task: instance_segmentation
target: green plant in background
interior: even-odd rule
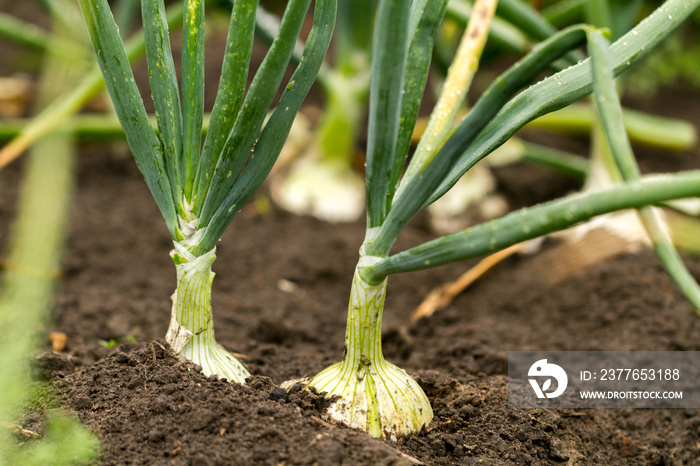
[[[114,125],[111,117],[85,115],[77,118],[72,116],[103,89],[105,82],[97,66],[86,71],[71,91],[55,99],[31,119],[27,121],[23,119],[0,122],[0,136],[10,137],[10,142],[0,149],[0,170],[11,163],[41,137],[59,128],[75,130],[76,136],[93,135],[100,137],[104,135],[107,128],[107,134],[114,134]],[[42,50],[50,50],[54,53],[73,58],[89,54],[89,46],[78,42],[73,39],[60,38],[56,39],[41,29],[0,12],[0,34],[15,41]],[[143,55],[145,45],[143,32],[136,34],[124,44],[129,60],[133,60]],[[128,23],[134,0],[122,0],[116,5],[118,25],[124,35],[128,30]],[[181,5],[170,7],[167,11],[167,21],[169,28],[181,24],[183,16],[183,9]],[[53,14],[62,15],[62,8],[55,8],[55,1],[43,2]]]
[[[400,232],[414,215],[443,195],[469,169],[509,139],[514,133],[536,117],[572,104],[592,91],[593,76],[589,59],[545,79],[518,94],[519,90],[584,42],[591,26],[574,26],[552,35],[534,47],[532,51],[493,82],[462,121],[424,157],[411,159],[402,178],[408,144],[417,116],[413,110],[422,98],[432,43],[445,7],[446,0],[423,0],[411,3],[398,0],[380,0],[373,45],[366,180],[367,204],[367,229],[352,283],[343,360],[305,381],[320,392],[338,398],[328,410],[332,418],[380,437],[416,432],[432,420],[432,412],[424,392],[406,372],[385,360],[381,348],[381,322],[388,276],[489,254],[520,242],[560,230],[615,210],[638,207],[674,198],[700,195],[700,171],[635,179],[596,192],[579,194],[509,214],[503,217],[394,254],[388,255]],[[608,48],[610,66],[615,76],[630,68],[672,31],[700,4],[700,0],[670,0]]]
[[[71,133],[65,131],[42,137],[32,149],[26,161],[17,217],[14,223],[8,255],[3,264],[5,270],[0,283],[0,346],[3,356],[0,360],[0,465],[54,465],[85,464],[93,460],[98,450],[98,440],[74,418],[58,411],[48,416],[43,438],[31,440],[21,446],[9,435],[12,430],[28,434],[17,425],[14,430],[7,427],[21,414],[22,409],[42,396],[39,391],[33,390],[28,376],[31,353],[37,348],[39,335],[50,315],[54,302],[56,282],[59,276],[68,222],[68,214],[74,178],[75,145]],[[46,53],[39,86],[38,105],[43,106],[65,94],[91,63],[80,56],[71,56],[49,48]],[[61,19],[52,10],[53,32],[49,39],[61,43],[79,43],[84,30],[81,26],[79,13],[74,5],[66,0],[53,0],[55,10],[61,10]]]
[[[690,45],[681,35],[676,35],[664,44],[662,50],[656,54],[627,80],[626,86],[631,94],[642,96],[657,93],[661,87],[672,86],[680,81],[685,83],[695,90],[700,89],[700,45],[697,40],[698,26],[693,30],[696,39]]]
[[[116,26],[106,0],[79,0],[105,81],[138,166],[163,216],[175,245],[171,254],[177,270],[177,289],[173,295],[172,319],[166,338],[173,350],[200,365],[204,373],[243,383],[249,374],[245,367],[215,341],[210,300],[216,245],[230,222],[267,176],[284,143],[298,109],[315,79],[330,41],[336,14],[335,0],[316,1],[313,25],[300,62],[270,117],[266,117],[288,64],[311,0],[291,0],[287,5],[278,33],[244,97],[244,92],[252,47],[257,0],[238,0],[234,1],[220,83],[207,134],[203,144],[201,138],[204,108],[204,1],[185,0],[181,89],[178,85],[162,0],[142,0],[142,9],[150,83],[157,116],[159,135],[152,128],[140,97]]]
[[[127,336],[123,337],[119,337],[115,339],[103,340],[99,340],[98,343],[101,346],[108,349],[111,349],[124,342],[124,341],[128,341],[134,343],[137,341],[135,337],[131,336]]]
[[[568,0],[552,3],[539,12],[522,0],[504,0],[499,3],[489,37],[486,57],[493,57],[498,50],[519,56],[532,48],[533,41],[542,40],[557,31],[555,27],[564,27],[586,19],[589,23],[612,28],[615,40],[629,30],[638,16],[643,2],[639,0],[624,2],[613,2],[601,6],[599,1]],[[664,118],[632,110],[625,110],[625,126],[633,142],[669,150],[686,150],[695,146],[698,139],[694,127],[683,120]],[[535,120],[527,126],[556,132],[577,135],[589,135],[595,121],[595,112],[590,104],[582,102],[551,113]],[[467,0],[452,0],[448,3],[447,16],[461,26],[465,26],[472,13]],[[504,26],[513,29],[506,37],[520,35],[523,39],[506,41],[499,32]],[[528,159],[540,145],[530,145],[530,151],[518,150],[519,154]],[[650,61],[658,61],[664,50],[658,50],[643,63],[642,68]],[[561,69],[572,62],[559,61],[559,66],[553,67]],[[661,49],[674,42],[670,40],[665,42]],[[640,73],[636,70],[629,74],[633,77]],[[603,22],[592,20],[591,14]],[[512,44],[528,44],[513,48]]]
[[[614,171],[614,162],[605,146],[594,106],[585,100],[540,117],[529,123],[527,127],[591,138],[591,156],[587,158],[518,139],[514,137],[498,149],[495,154],[473,168],[443,197],[429,207],[431,226],[440,233],[451,233],[475,222],[465,212],[467,203],[479,198],[484,189],[493,189],[495,181],[489,183],[488,170],[484,165],[500,166],[522,160],[544,166],[583,181],[585,190],[599,189],[621,179]],[[549,20],[561,27],[586,18],[592,25],[612,28],[614,40],[629,31],[639,17],[641,0],[626,2],[586,1],[567,1],[553,4],[539,12],[521,0],[502,0],[499,5],[493,27],[503,22],[531,39],[548,36],[555,30]],[[582,248],[586,253],[576,254],[577,260],[566,260],[567,254],[557,265],[557,280],[607,258],[626,252],[633,252],[650,245],[648,234],[633,212],[618,212],[556,236],[565,243],[559,250],[564,251],[568,248]],[[623,113],[624,126],[632,142],[639,145],[677,152],[695,148],[698,140],[696,129],[690,122],[627,109]],[[659,214],[664,217],[675,246],[687,252],[698,254],[700,246],[696,239],[700,223],[697,216],[700,211],[698,199],[687,199],[680,202],[668,202]],[[418,308],[412,317],[431,314],[480,276],[470,269],[458,282],[435,289]],[[494,207],[503,209],[504,201],[498,199],[498,193],[481,198],[475,210],[487,219],[495,217]],[[448,5],[447,16],[460,25],[471,15],[464,0],[452,0]],[[631,81],[648,62],[663,54],[668,43],[679,37],[680,33],[676,32],[651,54],[648,59],[617,83],[624,85]],[[485,57],[493,57],[499,50],[512,52],[490,34]],[[479,270],[490,268],[498,262],[492,256],[477,266]],[[497,256],[502,259],[526,247],[519,245]],[[532,252],[540,242],[528,244],[527,250]],[[589,242],[595,242],[595,247],[587,247]],[[679,30],[688,32],[688,26]]]
[[[299,214],[308,214],[329,222],[344,222],[357,220],[363,214],[364,202],[364,187],[361,175],[353,168],[353,157],[360,134],[359,129],[366,110],[366,99],[369,88],[370,46],[371,33],[377,0],[338,0],[338,23],[334,37],[334,54],[327,58],[316,79],[325,94],[325,105],[319,126],[306,138],[310,141],[302,145],[301,150],[292,156],[298,160],[280,160],[278,168],[282,171],[272,178],[272,199],[284,209]],[[271,42],[279,28],[279,19],[262,9],[258,9],[258,34],[267,42]],[[282,166],[292,164],[287,170]]]

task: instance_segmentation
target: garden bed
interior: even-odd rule
[[[508,259],[443,311],[412,326],[405,326],[413,309],[432,288],[459,275],[469,263],[392,277],[384,323],[386,356],[418,378],[436,412],[434,422],[418,435],[396,441],[376,441],[365,434],[332,424],[323,414],[324,401],[306,391],[285,396],[276,386],[285,380],[315,373],[341,357],[349,286],[363,224],[332,225],[275,211],[258,211],[250,203],[223,238],[216,255],[213,301],[217,338],[226,347],[242,354],[255,378],[245,387],[202,376],[193,366],[171,355],[157,339],[164,335],[170,317],[169,298],[174,286],[174,268],[167,253],[171,246],[168,235],[130,156],[93,146],[81,159],[70,241],[55,317],[49,329],[67,334],[68,348],[61,353],[46,352],[37,362],[59,391],[62,403],[74,411],[103,440],[102,464],[409,464],[415,460],[431,464],[692,464],[699,456],[700,414],[695,410],[580,410],[512,409],[507,406],[506,361],[508,350],[699,350],[700,322],[651,252],[620,256],[554,284],[551,272],[557,244],[550,244],[539,256]],[[399,248],[428,239],[431,235],[419,220],[400,238]],[[3,172],[3,199],[12,198],[18,169]],[[507,170],[499,173],[515,193],[521,191]],[[533,170],[532,177],[557,186],[552,176]],[[122,338],[126,343],[107,350],[103,343]],[[700,276],[700,260],[690,260],[691,271]],[[26,418],[26,428],[41,422],[39,415]]]

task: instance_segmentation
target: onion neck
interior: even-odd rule
[[[166,339],[176,353],[200,365],[205,375],[213,375],[243,384],[250,374],[244,366],[215,340],[211,302],[211,292],[214,275],[211,269],[215,258],[215,248],[200,256],[195,256],[181,243],[175,242],[175,248],[171,253],[177,269],[177,288],[172,296],[172,307],[171,320]]]
[[[387,280],[382,281],[379,285],[370,285],[361,278],[358,265],[353,280],[348,315],[344,356],[342,361],[323,370],[308,383],[327,397],[339,397],[328,409],[330,417],[349,426],[367,431],[372,437],[392,437],[414,433],[429,423],[433,416],[429,401],[420,387],[405,371],[386,361],[383,356],[381,344],[381,323]]]
[[[371,285],[365,282],[356,269],[353,279],[350,301],[348,308],[348,316],[345,340],[345,351],[343,364],[360,368],[373,363],[383,363],[384,359],[382,351],[381,338],[382,315],[387,283],[386,279],[378,285]]]

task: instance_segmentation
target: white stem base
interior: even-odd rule
[[[246,378],[251,375],[244,365],[222,346],[215,342],[212,344],[206,341],[206,338],[193,338],[177,353],[200,366],[204,375],[215,375],[220,378],[224,378],[230,381],[245,384]]]
[[[342,362],[329,367],[314,377],[308,384],[327,397],[340,397],[329,409],[328,413],[333,420],[367,431],[371,436],[395,438],[399,435],[415,433],[432,420],[433,414],[429,401],[420,386],[403,370],[385,360],[381,350],[381,321],[386,285],[386,281],[375,287],[363,281],[356,270],[352,288],[346,337],[346,353]]]
[[[321,220],[332,223],[350,222],[355,221],[364,213],[365,192],[364,181],[360,175],[354,172],[348,162],[341,160],[311,160],[305,159],[294,165],[286,178],[273,183],[272,195],[275,202],[286,210],[299,215],[311,215]]]
[[[243,384],[250,374],[243,364],[216,342],[214,334],[211,300],[211,287],[214,276],[211,267],[215,259],[215,248],[202,256],[196,257],[189,253],[181,244],[175,243],[176,249],[170,254],[186,261],[176,265],[178,286],[171,298],[173,302],[171,320],[166,339],[175,352],[202,367],[202,372],[206,375],[213,375]]]
[[[433,412],[427,397],[415,380],[402,369],[384,360],[380,363],[361,363],[351,368],[346,359],[324,370],[313,378],[309,385],[315,387],[319,393],[326,392],[325,397],[340,397],[328,408],[328,413],[332,419],[352,427],[364,430],[374,437],[390,438],[395,440],[398,435],[405,435],[418,432],[432,420]]]

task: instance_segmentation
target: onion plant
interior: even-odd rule
[[[215,340],[210,300],[216,245],[230,222],[265,179],[283,146],[297,111],[315,79],[330,41],[335,20],[336,0],[316,0],[313,23],[299,64],[285,88],[275,110],[266,118],[286,70],[311,0],[289,0],[278,33],[248,90],[244,93],[252,48],[257,0],[234,0],[219,87],[205,140],[201,138],[204,103],[204,0],[185,0],[180,88],[171,51],[163,0],[141,0],[150,83],[158,124],[157,134],[151,127],[116,26],[106,0],[79,0],[106,84],[137,164],[160,210],[174,243],[171,255],[177,270],[177,288],[172,297],[172,316],[166,338],[174,351],[200,365],[204,373],[243,383],[249,374],[245,367]]]
[[[534,118],[573,103],[592,92],[591,60],[584,60],[547,78],[525,90],[517,93],[555,62],[585,43],[588,26],[573,26],[551,35],[493,82],[458,125],[421,157],[414,158],[406,165],[408,149],[426,79],[434,37],[445,10],[446,0],[380,0],[374,32],[366,172],[367,228],[352,282],[343,359],[306,382],[328,397],[338,397],[328,410],[333,419],[370,432],[371,436],[392,436],[418,431],[432,420],[432,409],[421,387],[403,370],[385,360],[381,348],[381,323],[388,275],[429,268],[495,252],[508,246],[565,228],[613,210],[635,207],[674,198],[700,195],[700,172],[639,178],[596,192],[582,193],[520,211],[391,255],[392,246],[403,228],[414,215],[443,195],[462,175]],[[700,4],[700,0],[669,0],[653,14],[608,48],[610,67],[615,75],[622,73],[648,53]]]

